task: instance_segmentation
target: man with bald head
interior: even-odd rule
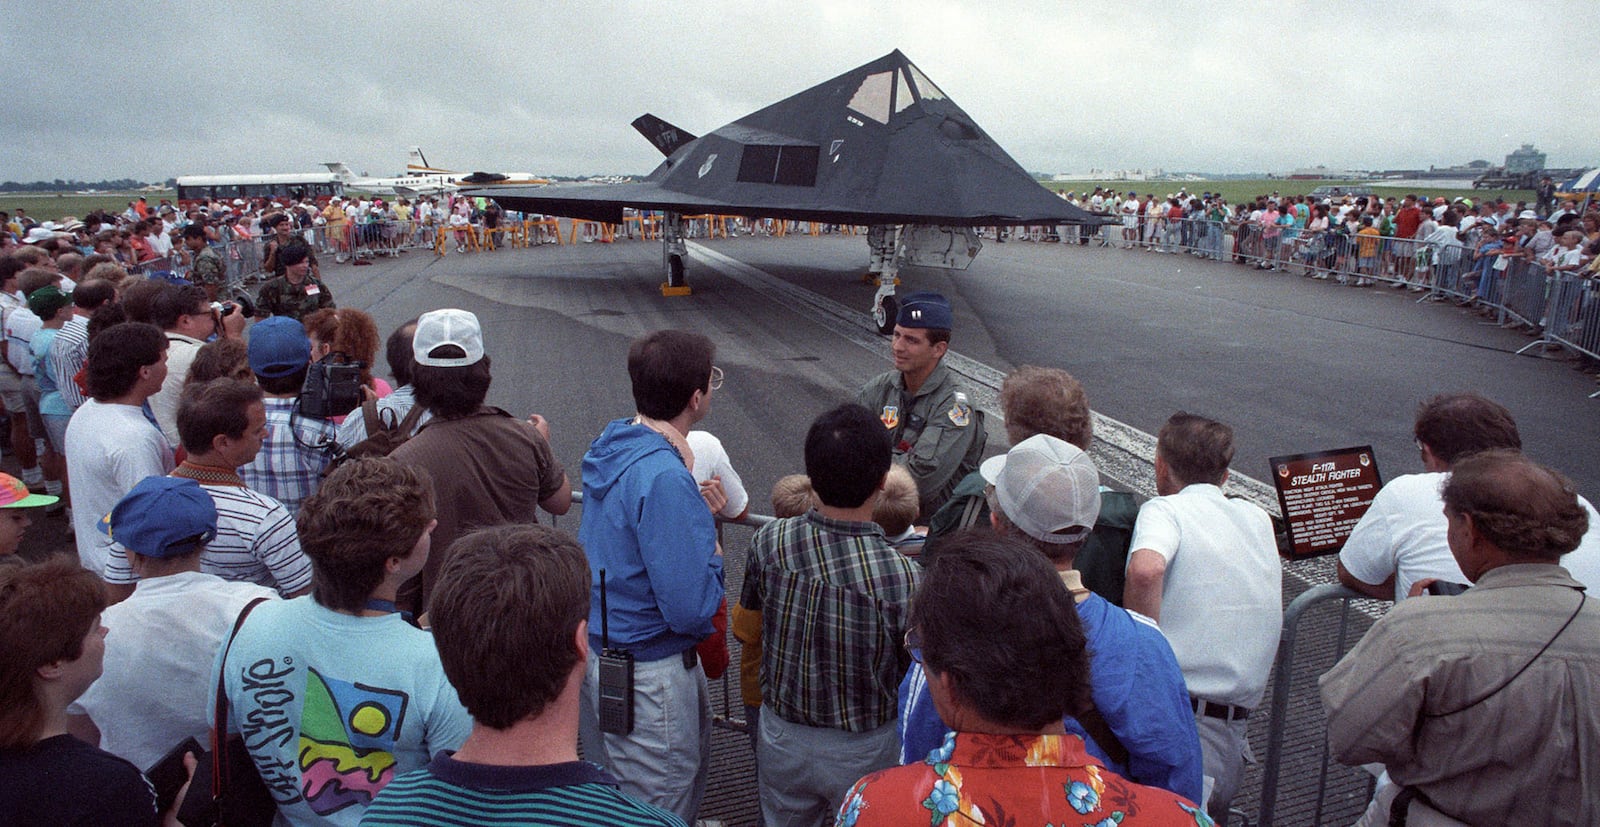
[[[1600,604],[1588,606],[1584,588],[1558,561],[1578,545],[1590,521],[1569,479],[1512,451],[1495,449],[1457,462],[1442,492],[1449,548],[1473,588],[1457,597],[1423,597],[1398,604],[1320,681],[1332,751],[1344,764],[1385,763],[1388,776],[1360,824],[1389,824],[1392,811],[1409,813],[1411,824],[1500,824],[1589,825],[1600,821],[1600,807],[1593,793],[1600,785],[1600,672]]]

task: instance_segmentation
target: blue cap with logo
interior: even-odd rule
[[[290,375],[307,366],[310,360],[311,348],[309,339],[301,322],[289,316],[272,316],[257,323],[251,328],[248,343],[248,358],[252,372],[261,376],[272,378]]]
[[[164,558],[189,554],[216,536],[217,512],[211,496],[194,479],[152,476],[137,483],[99,523],[100,532],[129,550],[147,557]]]
[[[935,292],[917,292],[907,296],[902,300],[895,323],[900,327],[952,330],[953,317],[950,304],[944,296]]]

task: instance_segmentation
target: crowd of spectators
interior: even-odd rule
[[[1496,283],[1513,260],[1531,263],[1550,273],[1578,273],[1591,278],[1600,277],[1600,206],[1585,211],[1583,198],[1547,199],[1536,209],[1526,202],[1494,198],[1351,195],[1315,197],[1274,193],[1232,203],[1219,194],[1179,191],[1160,198],[1151,193],[1119,192],[1098,188],[1087,194],[1063,192],[1063,199],[1110,220],[1097,234],[1065,228],[1056,237],[1062,241],[1172,254],[1182,252],[1208,259],[1234,261],[1265,270],[1299,269],[1305,275],[1367,288],[1381,281],[1416,291],[1444,288],[1460,294],[1466,302],[1497,297]],[[1020,238],[1044,238],[1042,231],[1019,233]]]
[[[702,426],[725,379],[706,336],[660,330],[633,341],[627,363],[637,414],[608,423],[582,459],[583,516],[575,536],[536,524],[571,508],[573,483],[550,449],[548,421],[487,406],[492,362],[476,315],[448,307],[400,324],[383,344],[391,382],[373,374],[381,333],[369,315],[335,306],[302,239],[269,216],[266,252],[279,272],[256,311],[214,301],[205,284],[131,273],[115,258],[83,266],[72,230],[0,255],[0,324],[7,340],[4,397],[25,479],[0,478],[0,807],[19,823],[179,823],[189,739],[247,753],[281,818],[295,824],[517,823],[551,813],[573,824],[696,824],[711,768],[709,681],[728,666],[727,629],[743,644],[742,678],[764,822],[855,825],[998,821],[1197,825],[1225,821],[1250,754],[1244,731],[1263,694],[1281,624],[1282,572],[1268,515],[1223,493],[1234,448],[1228,424],[1179,411],[1160,429],[1154,461],[1158,495],[1144,503],[1105,488],[1086,450],[1092,437],[1087,394],[1065,371],[1025,367],[1008,376],[1000,394],[1010,451],[983,462],[986,420],[945,364],[955,320],[948,300],[932,292],[906,296],[895,322],[893,367],[816,420],[800,440],[805,470],[771,489],[776,518],[754,534],[738,595],[728,595],[716,521],[744,516],[751,500],[724,447]],[[1441,576],[1470,582],[1512,563],[1545,567],[1490,576],[1534,578],[1561,602],[1589,576],[1600,546],[1583,540],[1592,510],[1562,479],[1507,452],[1478,461],[1419,417],[1419,448],[1474,473],[1472,486],[1446,487],[1432,536],[1460,565]],[[1429,755],[1424,778],[1386,744],[1337,745],[1348,759],[1392,761],[1394,798],[1451,813],[1518,813],[1535,821],[1597,782],[1592,698],[1539,712],[1545,744],[1568,744],[1573,774],[1489,801],[1472,784],[1486,770],[1447,747]],[[64,508],[78,553],[27,566],[10,553],[32,515]],[[358,407],[316,416],[304,409],[328,367],[357,360]],[[1540,501],[1526,521],[1560,517],[1562,531],[1535,544],[1505,522],[1521,486],[1538,484]],[[1200,248],[1207,226],[1185,227],[1177,198],[1154,242],[1134,220],[1126,244]],[[1580,601],[1566,621],[1584,634],[1556,650],[1571,662],[1594,658],[1595,609]],[[1263,200],[1279,249],[1313,229],[1276,223],[1302,204]],[[1478,449],[1521,447],[1501,407],[1469,398],[1504,438]],[[1351,557],[1352,575],[1382,598],[1397,586]],[[1433,724],[1364,719],[1359,729],[1416,732]],[[199,248],[213,228],[199,213],[179,230]],[[1540,681],[1569,693],[1582,683],[1544,669]],[[1409,200],[1398,209],[1421,230],[1431,219]],[[1461,226],[1445,203],[1438,226]],[[1350,694],[1324,690],[1338,712]],[[1567,616],[1538,604],[1530,616]]]

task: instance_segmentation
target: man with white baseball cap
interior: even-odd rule
[[[448,308],[426,312],[418,319],[411,343],[415,361],[412,376],[416,402],[433,417],[390,455],[405,465],[425,468],[433,478],[438,523],[432,534],[434,550],[421,574],[403,587],[397,601],[401,608],[420,613],[455,538],[474,528],[501,524],[537,522],[535,506],[555,515],[565,514],[571,505],[571,489],[563,467],[550,448],[547,421],[536,413],[522,421],[503,410],[485,404],[492,377],[478,318],[467,310]]]
[[[1090,651],[1093,710],[1063,720],[1069,731],[1084,736],[1090,751],[1115,773],[1138,783],[1161,787],[1198,802],[1203,801],[1202,755],[1197,730],[1182,674],[1171,648],[1153,620],[1115,606],[1084,587],[1072,561],[1095,525],[1101,501],[1098,472],[1089,456],[1076,446],[1042,433],[1018,443],[1005,455],[986,459],[980,470],[987,483],[991,526],[996,532],[1029,542],[1054,564],[1065,586],[1073,595]],[[938,717],[921,663],[913,663],[899,690],[903,764],[920,760],[941,744],[950,727]]]

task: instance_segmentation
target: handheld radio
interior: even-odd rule
[[[608,614],[605,569],[600,569],[602,649],[599,659],[599,680],[598,717],[602,732],[624,735],[630,734],[634,725],[634,659],[632,653],[618,649],[612,649],[609,644]]]

